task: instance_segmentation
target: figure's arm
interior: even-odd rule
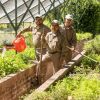
[[[72,48],[76,49],[75,48],[77,43],[77,39],[75,30],[73,28],[73,32],[72,43]]]
[[[21,35],[23,33],[27,32],[32,31],[32,27],[27,27],[29,28],[26,28],[21,31],[17,34],[17,37]]]

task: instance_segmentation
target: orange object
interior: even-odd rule
[[[25,50],[26,46],[25,40],[24,36],[21,35],[17,37],[16,38],[13,42],[14,48],[17,52],[21,52]]]

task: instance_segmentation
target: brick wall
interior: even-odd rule
[[[33,65],[33,66],[23,71],[19,72],[15,74],[11,74],[5,77],[0,80],[0,100],[18,100],[18,97],[30,90],[33,86],[33,83],[32,85],[35,75],[36,65]]]

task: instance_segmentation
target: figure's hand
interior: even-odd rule
[[[20,37],[21,36],[21,32],[19,32],[16,37]]]
[[[74,52],[75,48],[74,46],[69,49],[73,52]]]
[[[70,48],[71,51],[74,51],[74,48]]]

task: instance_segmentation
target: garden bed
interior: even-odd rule
[[[5,58],[1,60],[0,61],[2,62],[0,68],[1,66],[0,73],[1,76],[0,85],[1,83],[0,87],[2,91],[1,91],[0,95],[0,99],[2,100],[2,97],[5,100],[7,99],[8,100],[7,98],[11,98],[11,100],[15,100],[17,98],[18,100],[18,97],[25,93],[34,87],[34,83],[36,82],[35,79],[35,72],[36,72],[35,70],[36,66],[33,67],[33,66],[28,68],[27,66],[29,58],[31,60],[35,59],[34,58],[34,49],[30,49],[32,48],[28,49],[25,52],[17,54],[16,56],[15,53],[15,52],[8,51],[6,54]],[[83,45],[79,46],[80,49],[80,47],[82,48],[84,44],[83,42],[83,41],[79,43]],[[75,60],[74,58],[73,62],[74,61],[72,64],[74,64]],[[16,73],[17,71],[17,74],[10,74],[12,73]],[[18,93],[16,92],[21,91]],[[26,66],[23,66],[24,65]],[[66,70],[65,71],[66,73]],[[7,77],[4,77],[5,76]],[[2,78],[3,77],[5,78]],[[13,84],[10,84],[11,83]]]
[[[33,48],[28,48],[23,52],[15,54],[17,53],[13,50],[6,51],[6,52],[3,58],[2,59],[2,54],[0,54],[0,78],[6,77],[5,76],[13,73],[20,72],[20,71],[25,69],[29,67],[30,67],[31,63],[30,65],[29,60],[34,60],[35,56],[35,53],[33,52],[35,52]]]
[[[5,76],[10,74],[13,73],[19,72],[19,71],[27,68],[28,66],[29,64],[30,66],[29,60],[34,60],[35,56],[35,51],[33,47],[32,48],[28,48],[23,52],[16,54],[16,53],[14,50],[10,50],[6,52],[3,59],[2,58],[2,54],[0,54],[0,78],[5,77]],[[86,33],[79,35],[81,34],[77,33],[78,41],[76,49],[80,52],[81,52],[84,44],[84,41],[87,41],[88,38],[91,38],[92,35],[90,33]],[[31,34],[27,33],[24,35],[28,38],[26,39],[27,41],[27,45],[29,46],[33,46],[31,45],[33,44],[28,41],[31,40],[32,36]],[[73,56],[74,58],[77,54],[78,53],[74,52]]]

